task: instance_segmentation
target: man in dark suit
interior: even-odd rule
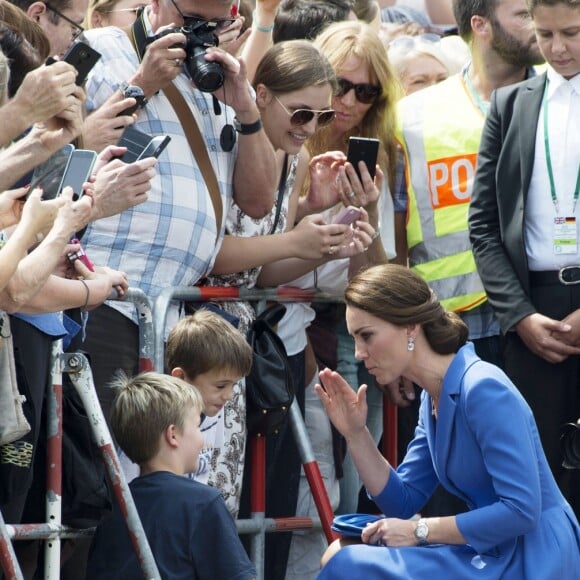
[[[528,0],[540,49],[549,65],[547,73],[519,84],[501,89],[494,93],[480,146],[477,170],[469,214],[470,237],[479,274],[506,338],[504,355],[506,371],[524,395],[534,412],[546,454],[559,485],[576,512],[580,513],[580,473],[563,469],[558,439],[562,423],[575,421],[580,413],[580,259],[578,247],[578,233],[580,181],[580,4],[575,0]]]

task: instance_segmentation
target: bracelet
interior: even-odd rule
[[[274,28],[274,23],[273,23],[269,26],[262,26],[257,22],[256,15],[256,11],[254,10],[252,15],[253,21],[253,28],[261,32],[268,33],[272,32]]]
[[[80,282],[84,285],[86,292],[86,297],[84,305],[81,308],[81,310],[86,310],[87,307],[89,302],[90,296],[90,290],[88,285],[84,279],[79,279]]]

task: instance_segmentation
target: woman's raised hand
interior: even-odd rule
[[[315,390],[324,406],[329,417],[335,427],[348,441],[349,437],[356,435],[366,428],[367,408],[366,396],[367,386],[363,385],[355,392],[339,373],[326,368],[318,374],[321,382],[315,386]]]

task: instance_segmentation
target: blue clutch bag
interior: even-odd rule
[[[368,523],[372,523],[384,518],[384,515],[354,514],[345,514],[334,517],[331,529],[341,535],[353,537],[360,537],[363,530]]]

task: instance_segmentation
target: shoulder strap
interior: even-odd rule
[[[187,138],[189,144],[202,175],[210,195],[215,214],[217,231],[215,239],[219,238],[221,229],[223,208],[222,201],[216,175],[210,160],[208,152],[196,121],[185,100],[175,85],[172,82],[162,89],[177,115]]]
[[[274,221],[270,233],[270,235],[274,234],[279,221],[281,210],[286,188],[289,155],[286,152],[284,159],[284,161],[278,189],[278,194],[276,206],[276,211]]]
[[[211,198],[216,220],[216,244],[219,238],[222,224],[223,206],[218,182],[200,131],[194,116],[180,92],[171,81],[167,86],[162,89],[175,112],[180,122]],[[143,7],[138,13],[137,17],[132,27],[124,29],[128,36],[141,62],[145,51],[146,41],[145,23],[143,18],[144,10]]]

